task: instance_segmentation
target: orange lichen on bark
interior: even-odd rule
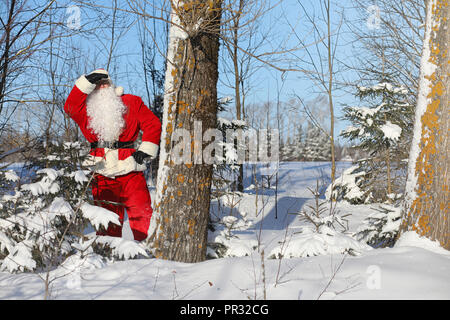
[[[430,93],[428,97],[432,100],[427,106],[426,110],[421,119],[422,125],[422,131],[420,145],[420,152],[416,162],[416,172],[418,187],[416,190],[417,196],[412,205],[410,211],[409,216],[416,217],[417,223],[413,225],[413,230],[417,232],[421,235],[425,235],[430,231],[429,218],[425,213],[427,206],[433,200],[430,194],[431,189],[436,175],[431,162],[432,158],[437,152],[436,139],[436,131],[439,130],[439,117],[436,113],[440,105],[440,101],[438,97],[442,95],[443,91],[441,81],[431,82],[430,89]],[[434,73],[430,79],[437,79]]]
[[[427,235],[431,230],[431,225],[429,211],[431,206],[435,206],[439,210],[445,210],[448,215],[448,204],[444,203],[435,203],[432,190],[435,180],[442,175],[434,169],[433,163],[439,150],[439,144],[443,141],[441,131],[440,114],[442,111],[440,108],[442,103],[441,98],[444,94],[446,89],[445,85],[435,71],[432,75],[425,78],[430,81],[428,98],[429,102],[423,115],[420,119],[422,126],[420,145],[420,151],[416,161],[415,173],[417,178],[416,192],[416,196],[407,214],[408,220],[413,219],[412,230],[416,231],[420,236]],[[442,51],[434,37],[430,38],[430,56],[429,61],[437,66],[442,59],[442,55],[446,56],[447,50]],[[442,20],[442,8],[449,6],[447,1],[438,1],[436,6],[433,6],[432,11],[436,21]],[[439,32],[439,23],[435,23],[432,27],[433,32]],[[443,190],[448,192],[448,187],[444,183]]]
[[[184,183],[185,179],[184,175],[180,174],[178,174],[177,179],[178,182],[180,183]]]
[[[195,232],[194,231],[195,221],[191,219],[189,219],[188,222],[188,231],[189,235],[193,236]]]
[[[172,123],[168,123],[166,129],[167,133],[172,134],[173,130],[173,128]]]
[[[176,113],[181,114],[184,112],[188,105],[185,101],[179,101],[177,102],[178,108],[178,112]]]

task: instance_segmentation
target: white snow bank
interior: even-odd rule
[[[404,233],[403,233],[397,241],[395,247],[417,247],[421,248],[437,253],[446,255],[450,255],[450,251],[447,250],[440,246],[439,241],[433,241],[425,237],[421,237],[414,231],[409,231]]]
[[[292,235],[290,239],[283,241],[280,245],[270,252],[269,257],[277,258],[284,257],[290,258],[299,257],[309,257],[321,255],[350,253],[357,255],[364,251],[371,250],[371,247],[363,243],[358,241],[347,235],[335,231],[329,228],[325,228],[321,233],[314,232],[311,228],[303,228],[301,233]]]
[[[262,299],[265,286],[268,299],[306,300],[327,299],[343,300],[350,299],[364,300],[425,299],[450,299],[450,292],[447,285],[450,281],[450,257],[419,248],[392,248],[371,250],[357,257],[336,255],[278,260],[266,260],[264,268],[265,282],[264,287],[259,252],[248,257],[216,259],[194,264],[182,263],[157,259],[144,259],[116,262],[103,267],[89,270],[81,269],[77,280],[66,277],[56,279],[52,284],[52,298],[57,299],[92,300],[125,299],[165,300],[178,299],[191,300],[237,300]],[[0,273],[0,299],[42,299],[45,292],[44,284],[37,275]]]
[[[124,300],[128,299],[163,300],[179,299],[190,300],[234,300],[263,299],[263,289],[267,291],[267,299],[302,300],[329,299],[385,300],[404,299],[450,299],[450,255],[434,252],[434,246],[417,236],[405,234],[394,248],[363,250],[359,256],[333,254],[287,259],[268,259],[270,252],[275,249],[280,239],[289,239],[290,234],[285,238],[287,225],[290,231],[297,231],[305,225],[291,212],[299,212],[307,202],[313,200],[307,188],[313,188],[317,179],[330,173],[330,163],[291,163],[281,164],[278,200],[278,218],[275,219],[275,193],[270,190],[258,195],[258,210],[255,210],[255,192],[249,185],[254,182],[251,170],[246,170],[246,185],[247,189],[238,205],[234,207],[233,214],[236,218],[217,217],[221,227],[208,236],[224,236],[233,251],[245,252],[241,245],[248,245],[248,256],[208,260],[201,263],[181,263],[159,259],[140,259],[124,261],[104,262],[99,257],[91,256],[86,261],[76,256],[71,258],[51,274],[51,298],[65,300]],[[18,300],[43,299],[46,291],[41,276],[34,273],[11,274],[7,272],[0,272],[0,300],[11,299]],[[352,205],[338,201],[338,210],[346,214],[351,213],[349,221],[349,232],[356,231],[367,216],[375,211],[371,205]],[[255,240],[260,240],[260,247],[265,249],[264,269],[261,261],[261,252],[251,248]],[[346,163],[338,163],[338,172],[350,166]],[[316,239],[314,243],[322,243],[329,239]],[[168,318],[178,318],[170,314],[172,310],[168,310]],[[75,249],[87,250],[85,244]],[[224,215],[228,214],[230,208],[225,208]],[[0,224],[7,225],[6,221],[0,220]],[[339,237],[341,245],[346,241]]]

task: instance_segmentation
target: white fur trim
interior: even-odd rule
[[[151,142],[145,141],[143,141],[139,147],[138,150],[148,154],[153,158],[157,158],[156,157],[158,153],[159,147],[158,145]]]
[[[86,79],[85,75],[82,75],[81,77],[76,80],[75,84],[78,88],[81,91],[86,94],[90,94],[95,88],[96,86],[97,85],[93,84]]]
[[[124,88],[120,86],[115,88],[115,92],[117,96],[122,96],[124,92]]]
[[[132,156],[130,156],[123,160],[118,160],[118,150],[105,148],[105,157],[100,157],[89,155],[87,159],[83,163],[84,166],[91,167],[93,171],[105,176],[109,177],[113,177],[121,175],[124,175],[133,171],[143,171],[147,169],[145,164],[140,165],[136,162]]]
[[[109,78],[109,73],[104,69],[97,69],[93,71],[89,74],[96,73],[104,74],[108,75]]]

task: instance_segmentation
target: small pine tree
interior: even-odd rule
[[[213,185],[217,188],[229,191],[235,191],[237,187],[239,175],[239,170],[241,165],[238,160],[238,148],[245,148],[245,146],[239,146],[237,141],[231,142],[227,141],[227,130],[243,130],[247,129],[242,120],[237,120],[229,121],[225,119],[219,118],[217,124],[218,130],[222,132],[223,141],[219,142],[219,146],[222,150],[222,154],[215,154],[214,157]]]
[[[306,137],[304,145],[304,157],[306,161],[330,161],[331,157],[331,148],[329,136],[324,133],[321,128],[318,127],[310,122],[309,121],[307,128]]]
[[[371,87],[358,86],[356,96],[369,105],[362,107],[354,107],[348,106],[344,108],[344,119],[353,124],[342,132],[341,136],[356,144],[356,148],[369,155],[366,159],[358,161],[355,170],[348,173],[353,174],[358,173],[357,185],[365,195],[359,199],[357,203],[368,202],[391,202],[395,199],[397,194],[402,194],[402,188],[404,184],[406,164],[403,160],[407,158],[411,136],[411,126],[413,114],[413,106],[407,102],[408,90],[401,86],[397,86],[389,82],[385,76],[379,83]],[[338,178],[334,189],[339,193],[340,183]],[[337,197],[345,199],[345,194]]]
[[[285,143],[280,146],[280,155],[282,161],[302,161],[304,157],[304,145],[305,141],[304,132],[303,126],[299,125],[296,130],[294,137],[289,137]]]
[[[281,144],[280,149],[280,155],[281,161],[294,161],[293,150],[293,148],[291,143],[289,140],[284,143]]]
[[[48,156],[37,158],[23,167],[25,174],[21,179],[11,170],[1,173],[8,196],[1,198],[0,245],[3,257],[1,268],[12,272],[17,271],[29,271],[39,268],[48,268],[59,264],[72,252],[71,243],[81,235],[89,220],[75,213],[81,202],[87,199],[86,192],[89,179],[88,172],[80,169],[78,161],[81,157],[80,153],[81,147],[80,143],[72,143],[60,144],[54,143],[46,149],[52,151]]]
[[[296,161],[300,161],[303,160],[304,156],[305,148],[305,136],[303,126],[299,125],[297,128],[297,131],[294,137],[293,143],[292,146],[292,150],[293,156]]]

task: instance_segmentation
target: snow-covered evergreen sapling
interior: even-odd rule
[[[0,268],[11,272],[31,270],[58,265],[72,250],[70,243],[81,234],[88,221],[81,215],[75,215],[77,203],[83,200],[86,189],[88,178],[85,171],[81,170],[74,159],[79,159],[81,148],[79,143],[67,144],[53,144],[47,149],[52,151],[45,157],[40,157],[23,166],[31,176],[26,176],[21,179],[14,179],[15,185],[10,188],[8,196],[2,196],[2,213],[0,221],[0,231],[4,236],[0,241],[5,245],[4,239],[7,238],[9,242]]]
[[[347,234],[348,226],[346,218],[349,214],[342,216],[336,208],[337,202],[329,201],[320,201],[322,194],[319,190],[319,183],[317,180],[317,186],[315,190],[310,189],[314,197],[314,203],[305,205],[307,207],[297,214],[306,224],[299,232],[295,233],[281,241],[279,246],[275,247],[271,252],[269,257],[279,259],[283,258],[302,257],[340,253],[345,254],[357,255],[362,251],[370,248],[369,246],[356,240],[349,234]],[[337,230],[338,226],[342,230]]]
[[[253,249],[255,243],[248,244],[242,244],[238,237],[234,233],[234,231],[245,229],[249,227],[249,222],[245,217],[245,213],[239,213],[237,206],[242,199],[243,193],[238,191],[238,179],[240,167],[244,159],[238,158],[242,155],[242,151],[247,149],[245,138],[248,127],[244,120],[229,120],[222,118],[218,118],[217,123],[217,128],[221,132],[222,140],[215,142],[222,152],[214,152],[214,164],[212,194],[212,202],[209,227],[207,254],[207,258],[220,258],[230,256],[241,256],[249,254]],[[225,106],[230,103],[232,98],[226,97],[218,101],[220,111],[223,111]]]
[[[335,201],[322,201],[320,200],[324,193],[320,191],[319,184],[319,180],[317,180],[315,189],[308,188],[308,189],[314,197],[314,203],[305,205],[306,208],[297,213],[301,220],[309,223],[313,225],[317,233],[325,232],[330,228],[335,230],[337,226],[341,227],[343,232],[348,231],[348,221],[346,218],[349,214],[344,215],[340,215],[340,213],[336,206],[337,205]]]
[[[239,192],[228,192],[217,199],[217,205],[211,205],[211,211],[208,238],[208,243],[207,258],[219,258],[235,256],[242,256],[249,255],[257,246],[257,241],[244,241],[239,237],[238,232],[247,229],[251,226],[251,222],[247,218],[247,213],[244,211],[239,211],[237,206],[242,199],[242,194]],[[217,210],[219,212],[213,212]]]
[[[343,183],[352,180],[345,177],[336,180],[333,193],[336,199],[345,199],[352,203],[391,202],[396,199],[397,195],[401,194],[405,179],[406,163],[411,137],[411,126],[413,114],[413,105],[408,102],[409,92],[405,87],[393,85],[385,76],[380,83],[370,87],[358,86],[356,96],[370,106],[348,106],[344,108],[344,119],[352,124],[342,132],[341,136],[348,139],[355,144],[355,148],[363,151],[369,155],[367,158],[357,161],[353,171],[347,170],[346,174],[355,176],[354,181],[361,192],[358,197],[349,197],[346,193],[352,191]]]
[[[216,191],[229,189],[230,190],[235,191],[237,187],[240,166],[243,161],[239,157],[239,150],[245,150],[245,145],[241,144],[246,141],[241,141],[237,138],[231,141],[231,137],[235,138],[233,134],[239,132],[244,133],[247,128],[246,122],[242,120],[229,120],[219,117],[217,120],[217,128],[220,132],[222,139],[221,141],[214,141],[215,146],[214,153],[214,157],[213,184],[216,189]],[[223,111],[228,104],[232,101],[232,97],[225,97],[218,100],[218,105],[219,111]]]
[[[282,161],[303,161],[305,156],[305,139],[306,139],[304,131],[303,126],[299,125],[295,128],[296,131],[292,139],[288,138],[286,142],[280,146],[280,156]]]
[[[316,124],[311,123],[313,122],[308,122],[307,130],[305,139],[303,153],[304,151],[303,158],[306,161],[330,161],[331,157],[331,141],[329,135],[321,128]]]

